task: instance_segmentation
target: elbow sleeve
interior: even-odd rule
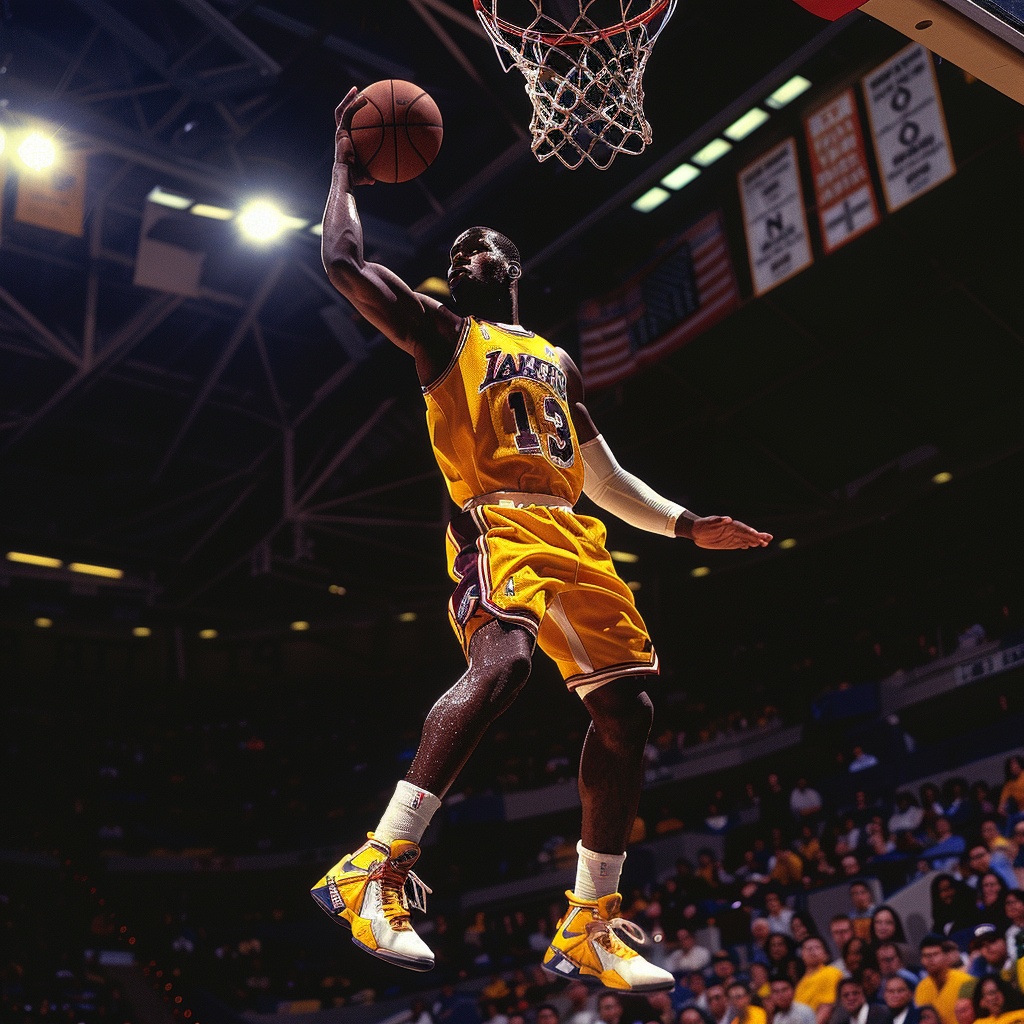
[[[653,533],[674,536],[677,518],[685,511],[684,507],[663,497],[633,475],[622,469],[602,436],[581,444],[580,449],[585,464],[584,493],[596,504],[634,527]]]

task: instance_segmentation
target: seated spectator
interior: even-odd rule
[[[825,1024],[836,1002],[837,986],[842,977],[842,973],[839,969],[828,964],[828,955],[823,939],[811,937],[801,945],[799,954],[805,965],[806,972],[797,985],[795,995],[796,1000],[809,1006],[817,1015],[817,1024]]]
[[[866,962],[874,962],[874,958],[868,945],[867,941],[856,935],[846,943],[843,952],[843,959],[847,977],[858,977]]]
[[[963,952],[958,942],[951,939],[943,940],[942,947],[943,951],[946,955],[947,965],[951,968],[966,971],[970,962]]]
[[[891,1024],[918,1024],[920,1017],[920,1012],[913,1004],[914,991],[910,984],[905,977],[897,974],[885,980],[883,992],[884,1002],[889,1011],[891,1019]]]
[[[990,976],[998,976],[1011,984],[1015,979],[1011,973],[1007,955],[1007,946],[1004,932],[989,924],[981,924],[975,930],[971,945],[971,959],[968,971],[975,979]]]
[[[560,1017],[558,1009],[549,1003],[539,1005],[536,1011],[535,1018],[536,1024],[559,1024]]]
[[[904,952],[908,947],[888,942],[879,945],[876,951],[876,957],[883,980],[898,976],[904,978],[910,986],[915,987],[920,979],[919,975],[907,966]]]
[[[859,772],[874,767],[878,765],[878,759],[874,756],[865,752],[863,748],[859,745],[853,747],[852,754],[852,758],[848,766],[848,771],[852,773]]]
[[[973,1024],[976,1019],[971,998],[962,996],[956,1002],[954,1006],[954,1013],[957,1024]]]
[[[751,963],[748,969],[749,981],[751,993],[758,998],[763,1006],[770,997],[769,971],[764,963]]]
[[[707,1010],[694,1005],[688,1005],[683,1007],[679,1015],[678,1024],[716,1024]]]
[[[564,995],[569,1000],[569,1005],[565,1012],[565,1024],[593,1024],[597,1016],[596,1010],[591,1006],[590,991],[585,985],[578,981],[570,984],[566,989]]]
[[[750,927],[751,939],[749,946],[748,958],[753,962],[759,962],[769,966],[769,960],[766,945],[772,933],[770,923],[763,917],[752,919]]]
[[[708,986],[705,994],[706,998],[707,1010],[715,1024],[727,1024],[731,1017],[731,1010],[729,1006],[726,990],[721,983],[716,982]]]
[[[866,999],[868,1003],[881,1005],[884,1001],[882,990],[882,978],[877,959],[872,955],[862,968],[860,974],[860,978]]]
[[[598,1016],[602,1024],[623,1024],[624,1005],[621,998],[616,993],[606,992],[599,997],[598,1004]]]
[[[697,971],[703,971],[711,962],[711,952],[706,948],[697,944],[691,931],[686,928],[679,928],[676,934],[677,946],[667,956],[664,966],[666,970],[675,975]]]
[[[661,813],[655,827],[655,833],[658,835],[665,835],[680,831],[684,828],[684,822],[676,815],[671,812],[668,808],[662,808]]]
[[[869,938],[871,944],[877,948],[882,943],[886,942],[906,944],[906,937],[903,925],[899,916],[893,908],[883,903],[875,909],[870,921]]]
[[[894,834],[902,832],[915,833],[921,826],[924,817],[924,813],[913,794],[907,791],[899,791],[895,797],[895,809],[888,822],[889,831]]]
[[[829,1024],[889,1024],[889,1014],[886,1007],[868,1003],[861,982],[853,978],[847,978],[839,982],[837,989],[838,1001],[829,1018]]]
[[[822,849],[817,835],[813,827],[807,823],[803,823],[800,828],[800,834],[793,844],[795,850],[805,863],[814,861]]]
[[[762,884],[770,880],[770,875],[763,873],[754,850],[750,849],[744,852],[741,864],[734,872],[734,877],[741,882],[750,882],[756,884]]]
[[[508,1024],[509,1019],[507,1015],[499,1010],[498,1005],[492,1001],[484,1001],[482,1014],[483,1024]],[[411,1024],[417,1024],[414,1020]]]
[[[921,857],[927,860],[935,870],[946,871],[955,869],[960,857],[966,851],[966,843],[963,837],[954,834],[949,820],[945,815],[935,818],[933,829],[935,843],[921,852]]]
[[[677,986],[675,991],[679,991],[682,985],[690,993],[689,997],[682,999],[683,1002],[692,1001],[702,1010],[707,1010],[706,991],[706,984],[703,972],[694,971],[688,974]]]
[[[957,1024],[954,1011],[955,1004],[965,986],[970,990],[975,980],[965,972],[949,966],[943,948],[943,941],[939,935],[933,934],[925,937],[920,944],[921,962],[926,974],[915,989],[915,1002],[918,1007],[930,1006],[934,1008],[942,1024]]]
[[[793,939],[799,946],[807,937],[819,937],[816,925],[812,917],[806,913],[797,911],[793,912],[790,922],[790,927]]]
[[[860,861],[857,855],[852,853],[847,853],[841,857],[840,864],[842,875],[847,878],[853,878],[859,876],[862,872]]]
[[[1012,976],[1018,988],[1024,991],[1024,891],[1016,889],[1008,892],[1004,905],[1004,911],[1009,922],[1005,935]]]
[[[998,1021],[1005,1024],[1024,1018],[1024,1004],[1019,993],[1014,992],[1004,980],[994,977],[989,977],[980,981],[975,988],[972,998],[976,1019]]]
[[[765,918],[768,922],[772,933],[793,937],[791,926],[793,911],[785,906],[778,891],[769,889],[765,896]]]
[[[410,1009],[411,1015],[409,1024],[433,1024],[433,1018],[427,1010],[422,999],[416,999],[412,1000]]]
[[[772,975],[770,983],[770,999],[774,1012],[771,1018],[771,1024],[816,1024],[817,1018],[815,1013],[810,1007],[795,1000],[795,988],[791,979],[784,975]]]
[[[971,815],[971,806],[969,790],[966,780],[954,777],[946,781],[943,788],[943,796],[946,816],[954,826],[966,825]]]
[[[809,788],[807,778],[800,777],[790,796],[790,806],[793,817],[799,820],[816,816],[822,809],[823,804],[821,796],[816,790]]]
[[[736,964],[728,950],[719,950],[712,956],[711,978],[708,979],[712,984],[717,983],[722,985],[727,994],[728,986],[736,974]]]
[[[1019,755],[1012,755],[1006,759],[1004,766],[1005,781],[1000,793],[997,810],[1000,814],[1007,815],[1024,812],[1024,759]]]
[[[982,839],[986,844],[990,852],[998,850],[1008,851],[1012,846],[1011,840],[1002,835],[998,821],[991,816],[982,820],[979,831]]]
[[[865,881],[859,880],[851,883],[849,890],[852,907],[851,919],[855,935],[865,940],[870,939],[871,923],[875,907],[871,890]]]
[[[644,1020],[650,1024],[675,1024],[676,1015],[669,992],[659,991],[648,995],[647,1000],[656,1016],[652,1020],[647,1013]],[[541,1024],[538,1018],[537,1024]]]
[[[772,833],[772,853],[768,863],[771,878],[777,885],[787,888],[796,886],[801,883],[803,872],[803,863],[800,857],[791,849],[787,847],[783,833],[780,828],[773,828]]]
[[[838,914],[833,917],[829,925],[830,934],[837,957],[832,962],[832,966],[836,967],[842,971],[846,977],[846,970],[842,955],[846,945],[854,936],[853,924],[848,914]]]
[[[938,1012],[935,1007],[929,1006],[923,1006],[919,1008],[919,1024],[942,1024]]]
[[[972,817],[978,818],[995,813],[996,809],[995,800],[988,784],[983,780],[977,780],[971,787]]]
[[[947,873],[941,873],[932,880],[931,887],[932,933],[947,935],[974,927],[978,917],[973,893],[970,888]]]
[[[965,880],[973,887],[977,887],[983,875],[991,871],[995,873],[1008,890],[1017,886],[1016,877],[1009,859],[1001,849],[991,853],[984,840],[978,839],[968,845],[966,855],[969,874]]]
[[[882,858],[887,858],[896,853],[897,845],[894,839],[888,832],[880,816],[876,816],[865,825],[865,845],[869,863]]]
[[[801,972],[799,962],[796,955],[796,946],[791,937],[777,933],[771,935],[765,947],[769,962],[768,967],[771,975],[784,975],[790,977],[795,985]]]
[[[983,873],[978,880],[977,889],[978,896],[977,901],[978,917],[981,922],[991,924],[1004,929],[1008,925],[1004,909],[1005,901],[1010,889],[1004,882],[1000,875],[993,870],[989,870]]]
[[[1024,888],[1024,816],[1019,816],[1013,825],[1012,837],[1016,851],[1016,854],[1012,862],[1012,867],[1016,876],[1018,888]]]
[[[986,638],[986,632],[983,626],[979,622],[965,628],[957,639],[957,650],[969,650],[983,644]]]
[[[759,1006],[752,1005],[750,990],[745,982],[733,980],[728,987],[727,994],[734,1024],[766,1024],[766,1015],[764,1010]]]

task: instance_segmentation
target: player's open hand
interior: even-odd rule
[[[352,87],[335,110],[336,128],[336,161],[348,164],[351,169],[351,184],[373,184],[374,180],[358,162],[350,132],[352,116],[367,103],[366,98],[361,95],[356,87]]]
[[[692,524],[692,539],[698,547],[709,549],[745,549],[755,547],[766,547],[773,538],[771,534],[759,532],[743,523],[726,516],[712,516],[696,519]]]

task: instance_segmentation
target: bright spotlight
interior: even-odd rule
[[[56,149],[52,140],[38,132],[31,132],[22,142],[19,146],[17,152],[23,163],[30,169],[34,171],[41,171],[53,165],[56,159]]]
[[[149,627],[137,626],[132,629],[132,635],[138,638],[144,638],[152,636],[152,631]]]
[[[0,154],[2,154],[6,147],[6,133],[0,128]]]
[[[310,625],[309,621],[299,620],[290,623],[290,630],[298,632],[310,630]]]
[[[932,477],[932,482],[939,485],[947,483],[952,480],[952,474],[948,472],[944,471],[936,474]]]
[[[243,233],[248,237],[256,241],[267,241],[279,235],[285,229],[285,222],[282,213],[271,203],[264,201],[257,201],[246,207],[239,215],[239,225]]]

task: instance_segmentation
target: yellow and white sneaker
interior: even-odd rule
[[[320,907],[338,923],[351,929],[353,942],[373,955],[396,965],[419,971],[429,971],[434,965],[434,954],[411,927],[409,907],[425,911],[425,895],[432,891],[410,870],[420,854],[420,847],[413,842],[397,840],[388,845],[377,840],[371,832],[366,843],[353,853],[344,857],[321,878],[311,890],[311,895]],[[405,891],[408,882],[412,900]]]
[[[613,929],[617,929],[635,941],[642,943],[647,940],[643,930],[632,922],[617,916],[621,908],[621,896],[617,893],[604,896],[593,902],[582,901],[568,890],[569,910],[560,921],[543,961],[544,968],[555,975],[566,978],[595,977],[608,988],[638,992],[672,989],[676,981],[671,974],[650,963],[618,938]]]

